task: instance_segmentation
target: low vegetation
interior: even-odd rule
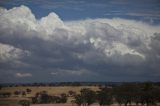
[[[156,106],[160,101],[160,87],[156,86],[154,86],[150,83],[146,83],[144,84],[123,84],[123,85],[112,88],[104,87],[100,88],[100,90],[96,92],[93,91],[89,89],[83,89],[81,90],[81,94],[75,95],[75,103],[79,106],[83,105],[84,106],[89,106],[94,103],[97,102],[98,102],[99,106],[110,106],[113,102],[117,102],[119,106],[120,106],[123,104],[126,106],[129,104],[130,106],[133,102],[134,103],[138,106],[139,104],[144,105],[146,104],[148,106]]]
[[[35,97],[32,97],[32,103],[35,104],[43,104],[58,103],[66,103],[67,101],[67,95],[65,94],[64,93],[59,96],[56,96],[50,95],[45,91],[40,92],[36,93]]]
[[[57,104],[56,106],[59,104],[65,104],[69,102],[75,106],[90,106],[95,103],[100,106],[109,106],[116,103],[120,106],[123,105],[123,106],[132,105],[138,105],[154,106],[158,105],[159,102],[160,104],[160,87],[159,85],[155,85],[152,83],[124,83],[116,86],[99,86],[99,89],[95,89],[87,87],[83,88],[83,85],[82,88],[80,90],[75,92],[76,87],[74,87],[74,88],[64,92],[65,93],[53,94],[49,93],[47,89],[42,91],[38,91],[35,93],[33,93],[33,91],[36,92],[31,88],[26,88],[22,90],[16,90],[13,92],[8,92],[10,91],[4,92],[0,92],[0,98],[8,98],[13,97],[26,98],[30,99],[31,103],[27,100],[22,100],[19,102],[21,105],[22,106],[30,106],[30,104],[34,105],[39,104]],[[3,88],[0,89],[3,90]],[[47,88],[50,89],[52,88]],[[30,95],[32,96],[27,96]],[[1,100],[0,102],[1,104]]]

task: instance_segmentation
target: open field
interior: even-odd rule
[[[36,104],[30,106],[72,106],[74,105],[70,103],[66,103],[64,104],[38,104],[34,105]],[[90,106],[100,106],[97,104],[93,104]],[[74,106],[76,106],[75,104]]]
[[[0,93],[7,92],[9,92],[13,94],[15,91],[26,91],[26,89],[30,89],[32,90],[30,94],[26,96],[34,96],[37,92],[46,91],[49,93],[47,94],[54,95],[58,95],[62,93],[69,93],[67,92],[71,90],[77,93],[79,93],[79,91],[83,88],[90,88],[90,89],[95,91],[99,90],[99,87],[97,86],[57,86],[55,87],[5,87],[0,90]]]
[[[42,87],[37,86],[39,87],[3,87],[0,91],[0,93],[4,93],[8,92],[12,94],[11,95],[8,99],[8,96],[7,98],[3,98],[3,100],[1,97],[0,103],[2,104],[3,101],[3,104],[7,104],[8,103],[13,105],[8,105],[11,106],[17,106],[13,104],[15,104],[16,104],[18,99],[21,100],[23,98],[27,98],[34,97],[36,93],[44,91],[48,91],[46,92],[50,95],[59,95],[63,93],[69,94],[68,93],[69,91],[73,91],[74,92],[79,93],[79,91],[83,88],[88,88],[94,90],[92,91],[96,91],[100,89],[99,88],[98,86],[63,86],[47,87],[49,86],[44,87],[40,86]],[[68,97],[67,103],[63,104],[33,104],[30,106],[72,106],[71,101],[72,99],[73,101],[73,97]],[[14,94],[15,91],[19,91],[22,92],[27,90],[25,89],[31,89],[31,93],[27,94],[27,92],[25,96],[21,95],[18,95],[18,96]]]
[[[31,98],[34,97],[35,97],[36,93],[43,92],[41,91],[46,91],[48,95],[55,96],[59,96],[63,93],[67,94],[68,96],[67,102],[65,103],[59,103],[43,104],[32,104],[29,106],[77,106],[77,105],[72,103],[71,101],[75,100],[73,96],[69,96],[69,91],[72,91],[76,93],[77,94],[79,94],[81,89],[86,88],[88,88],[94,91],[98,91],[100,90],[98,86],[33,86],[35,87],[29,86],[19,86],[17,87],[2,87],[0,90],[0,94],[6,93],[10,93],[10,96],[6,97],[8,96],[0,95],[0,106],[21,106],[23,105],[18,105],[20,100],[26,100],[31,101]],[[21,94],[17,95],[16,96],[15,91],[17,91],[21,92]],[[111,105],[113,106],[117,106],[119,105],[115,102]],[[95,103],[90,106],[99,106],[98,103]],[[29,93],[27,93],[26,89],[30,89],[32,91]],[[131,106],[136,106],[135,102],[130,105]],[[22,92],[26,92],[26,93],[24,96],[23,94],[22,96]],[[160,105],[158,102],[156,106],[160,106]],[[143,105],[143,106],[147,106],[145,105],[147,104]],[[124,105],[125,104],[121,105],[124,106]],[[27,106],[29,105],[24,105]],[[141,106],[140,104],[139,106]]]
[[[67,104],[42,104],[30,105],[33,106],[74,106],[70,103],[65,103]],[[96,103],[95,103],[90,106],[100,106]],[[115,103],[110,106],[119,106],[117,105],[119,104]],[[132,106],[136,106],[136,104],[131,104],[133,105],[129,105]],[[160,103],[158,103],[157,106],[160,106]],[[138,105],[141,106],[147,106],[145,105]],[[73,105],[76,106],[78,105]],[[123,104],[122,106],[124,106]]]

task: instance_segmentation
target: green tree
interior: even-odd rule
[[[61,103],[66,103],[67,101],[67,95],[64,93],[62,93],[61,96]]]
[[[155,90],[153,84],[149,82],[145,83],[144,84],[142,90],[142,101],[143,99],[144,103],[148,104],[146,105],[149,106],[151,103],[152,105],[156,103],[156,96],[155,98],[156,93],[157,93],[159,92],[155,92]]]
[[[46,93],[41,93],[41,103],[45,104],[48,103],[49,103],[49,95]]]
[[[24,91],[22,91],[22,96],[26,96],[26,92]]]
[[[19,104],[22,106],[30,106],[30,102],[27,100],[22,100],[18,102],[20,103]]]
[[[114,93],[116,101],[120,104],[118,105],[125,104],[123,105],[127,106],[128,102],[131,106],[131,100],[132,102],[134,95],[135,97],[134,93],[135,95],[136,89],[134,87],[136,86],[132,84],[124,84],[115,88],[114,89]]]
[[[27,87],[26,91],[29,95],[30,94],[32,90],[28,88]]]
[[[70,97],[75,96],[76,92],[75,92],[71,90],[69,91],[68,92],[69,96],[72,96]]]
[[[83,99],[83,105],[85,106],[89,106],[95,102],[96,100],[96,93],[94,91],[87,88],[83,88],[85,89],[81,89],[80,93],[81,91],[81,95]]]
[[[81,106],[83,102],[83,99],[81,95],[79,94],[78,94],[74,96],[75,100],[75,103],[79,106]]]
[[[17,97],[21,92],[20,91],[15,91],[14,93]]]
[[[112,94],[111,89],[105,88],[101,88],[101,90],[99,91],[97,91],[97,100],[100,106],[110,106],[112,102]]]

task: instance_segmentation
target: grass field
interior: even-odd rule
[[[46,91],[48,91],[46,92],[50,95],[59,95],[63,93],[69,94],[68,93],[70,90],[75,92],[78,93],[79,93],[79,91],[83,88],[89,88],[95,91],[99,90],[99,87],[95,86],[61,86],[51,87],[45,86],[47,87],[5,87],[0,90],[0,93],[10,92],[12,94],[11,97],[7,98],[0,98],[0,103],[1,105],[3,101],[3,104],[9,104],[9,106],[17,106],[13,104],[15,104],[18,102],[16,102],[18,98],[19,100],[23,98],[34,97],[37,92]],[[74,106],[70,103],[72,102],[70,101],[74,99],[72,97],[68,97],[68,99],[67,103],[63,104],[34,104],[34,105],[32,104],[31,106]],[[17,91],[26,91],[26,89],[31,89],[31,93],[30,94],[26,94],[26,96],[19,95],[19,96],[14,95],[14,92]]]
[[[12,95],[9,97],[0,97],[0,106],[21,106],[17,104],[19,100],[26,99],[28,99],[30,97],[34,97],[37,92],[46,91],[50,95],[59,95],[63,93],[69,94],[68,93],[70,90],[76,92],[76,93],[80,93],[79,91],[83,88],[88,88],[98,92],[99,88],[98,86],[63,86],[47,87],[49,86],[43,87],[31,87],[27,86],[29,87],[3,87],[0,91],[0,93],[10,92]],[[31,104],[31,106],[76,106],[76,104],[73,105],[71,102],[72,99],[73,101],[73,97],[68,97],[67,103],[63,104],[60,103],[56,104]],[[19,96],[14,95],[14,92],[17,91],[26,91],[26,89],[31,89],[31,93],[26,95],[26,96],[19,95]],[[94,104],[90,105],[92,106],[100,106],[96,103]],[[116,103],[112,104],[112,106],[119,106],[117,105],[119,104]],[[137,106],[133,102],[131,106]],[[159,102],[157,105],[158,106],[160,106]],[[122,106],[124,106],[123,104]]]
[[[58,95],[62,93],[69,93],[67,92],[71,90],[77,93],[79,93],[79,91],[83,88],[89,88],[95,91],[99,90],[99,87],[95,86],[55,86],[57,87],[5,87],[0,90],[0,93],[7,92],[9,92],[13,94],[15,91],[26,91],[27,88],[31,89],[32,90],[30,95],[33,96],[38,92],[45,91],[49,92],[48,93],[48,94],[53,95]]]
[[[72,106],[74,105],[70,103],[66,103],[64,104],[42,104],[30,105],[33,106]],[[100,106],[97,104],[93,104],[90,106]],[[78,106],[76,104],[73,106]],[[116,106],[116,105],[115,104],[115,106]]]

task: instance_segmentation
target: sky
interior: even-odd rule
[[[94,81],[119,82],[123,81],[127,82],[140,81],[160,81],[160,4],[160,0],[0,0],[0,83],[22,83],[45,82],[55,82]]]

